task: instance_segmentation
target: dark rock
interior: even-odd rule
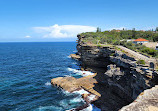
[[[144,91],[144,92],[141,93],[135,101],[128,105],[123,107],[120,111],[158,111],[158,86],[156,86],[152,88]]]

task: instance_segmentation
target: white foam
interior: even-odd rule
[[[50,82],[46,82],[45,84],[46,86],[50,86],[52,84]]]
[[[86,76],[90,75],[94,75],[95,74],[89,71],[83,71],[71,68],[67,68],[67,70],[77,74],[79,75]]]
[[[75,111],[75,108],[73,108],[69,110],[65,110],[68,111]]]
[[[91,101],[95,99],[96,95],[91,94],[91,95],[88,96],[88,101]]]
[[[80,90],[72,92],[72,93],[81,94],[79,95],[85,94],[89,94],[89,92],[88,92],[83,89]]]
[[[88,92],[83,89],[80,90],[72,92],[78,94],[81,94],[79,95],[85,94],[89,94],[89,92]]]
[[[75,98],[71,100],[70,99],[70,103],[78,103],[84,101],[80,96],[79,96]]]
[[[74,64],[78,64],[75,62],[71,63]]]
[[[86,108],[82,110],[79,111],[92,111],[93,109],[92,105],[90,103],[89,106]]]
[[[73,95],[73,94],[69,92],[62,89],[61,88],[62,93],[66,95],[67,96]]]
[[[76,52],[78,51],[74,51],[72,52]]]
[[[67,58],[71,58],[71,56],[67,56]]]
[[[73,76],[67,75],[63,75],[66,77],[71,77]]]
[[[68,96],[70,95],[79,94],[80,95],[85,94],[89,94],[89,92],[88,92],[83,89],[76,91],[74,91],[71,93],[62,89],[61,88],[62,93]]]
[[[79,111],[100,111],[102,110],[98,108],[92,104],[93,105],[89,104],[90,105],[86,108],[82,110]],[[77,109],[73,108],[69,110],[65,110],[68,111],[77,111],[75,110]]]
[[[59,103],[61,107],[65,109],[69,107],[70,107],[69,104],[69,100],[65,99],[63,101],[62,99]]]
[[[53,106],[40,106],[37,110],[39,111],[51,110],[55,110],[58,111],[63,109],[61,107]],[[35,111],[36,111],[36,110],[35,110]]]

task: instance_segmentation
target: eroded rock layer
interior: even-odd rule
[[[87,69],[91,68],[91,70],[98,73],[95,77],[98,83],[94,87],[94,88],[97,92],[101,94],[101,97],[96,101],[93,103],[98,107],[102,109],[100,110],[107,111],[117,111],[123,107],[124,106],[129,104],[134,101],[141,92],[152,87],[156,84],[158,83],[158,74],[154,69],[154,63],[153,63],[149,61],[146,65],[141,65],[137,64],[137,59],[130,55],[130,53],[120,50],[116,50],[119,49],[115,46],[113,47],[105,45],[101,46],[92,45],[90,44],[84,43],[84,36],[82,36],[78,35],[78,43],[77,48],[78,52],[77,53],[80,57],[81,63],[82,61],[82,68]]]
[[[158,86],[156,86],[150,89],[146,90],[140,94],[136,100],[132,103],[131,104],[124,107],[119,111],[158,111]]]
[[[99,97],[101,96],[98,92],[93,89],[94,85],[95,84],[97,83],[96,79],[92,78],[94,77],[98,74],[93,74],[95,75],[91,75],[87,76],[77,79],[73,77],[60,77],[52,79],[51,82],[52,84],[58,87],[60,87],[66,91],[71,92],[72,92],[83,89],[89,92],[90,93],[95,95]]]

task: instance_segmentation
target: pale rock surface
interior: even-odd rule
[[[126,106],[121,109],[120,111],[158,111],[158,85],[150,89],[145,90],[144,92],[140,94],[136,100],[129,105]]]

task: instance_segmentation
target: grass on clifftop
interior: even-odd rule
[[[133,39],[142,38],[146,39],[150,41],[158,41],[158,33],[157,33],[153,31],[143,31],[127,30],[122,30],[118,32],[119,31],[113,30],[112,31],[96,32],[91,32],[81,33],[80,35],[84,37],[82,41],[87,44],[91,44],[95,45],[95,44],[101,47],[102,46],[117,45],[121,45],[126,47],[130,49],[141,53],[148,56],[154,57],[158,57],[158,50],[157,50],[150,48],[147,47],[143,45],[138,44],[134,44],[131,42],[126,42],[127,39]]]

